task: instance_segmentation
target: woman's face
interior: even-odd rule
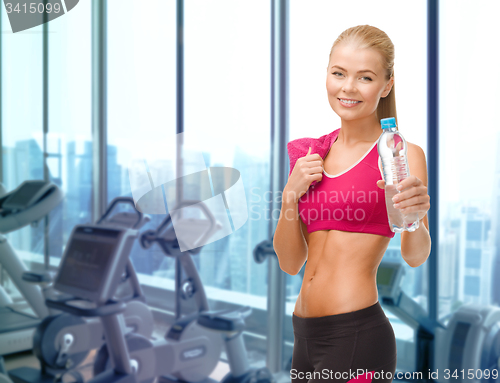
[[[384,79],[386,75],[382,63],[382,58],[379,52],[373,49],[361,49],[350,45],[340,44],[334,48],[329,62],[326,85],[329,103],[334,111],[344,120],[355,120],[375,117],[378,104],[381,97],[386,97],[389,93],[393,83],[393,77],[389,80]]]

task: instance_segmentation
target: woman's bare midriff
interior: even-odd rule
[[[359,310],[375,304],[378,300],[376,277],[377,269],[388,246],[390,238],[379,235],[364,233],[349,232],[334,230],[324,230],[309,233],[308,255],[301,289],[294,310],[295,315],[302,318],[327,316]]]

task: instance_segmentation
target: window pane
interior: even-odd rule
[[[375,26],[387,33],[395,47],[395,91],[399,129],[407,141],[419,145],[427,155],[426,135],[427,121],[426,103],[427,99],[426,2],[418,1],[401,2],[396,0],[386,1],[382,7],[379,2],[368,1],[342,2],[322,0],[311,2],[292,1],[290,5],[290,133],[289,140],[305,137],[317,138],[342,127],[340,119],[330,106],[326,92],[326,70],[332,45],[341,32],[353,26],[367,24]],[[402,287],[403,291],[427,310],[428,283],[425,282],[427,264],[414,269],[408,266],[401,256],[401,235],[397,233],[391,241],[383,259],[404,263],[406,274]],[[414,331],[395,316],[386,310],[395,332],[398,344],[398,370],[414,370],[415,351]],[[287,277],[287,290],[290,294],[287,306],[287,315],[291,315],[301,287],[305,265],[298,275]]]
[[[47,166],[50,181],[58,185],[64,193],[64,201],[49,213],[48,250],[51,265],[57,265],[65,244],[74,225],[88,220],[87,216],[90,199],[90,176],[92,155],[91,151],[83,152],[82,148],[91,149],[90,94],[90,2],[83,2],[74,9],[69,17],[65,15],[48,23],[48,99],[48,131],[44,148],[43,119],[43,25],[13,34],[6,12],[2,12],[1,58],[2,62],[2,138],[3,182],[8,192],[27,180],[44,179],[44,162]],[[28,267],[33,267],[30,262],[43,263],[45,247],[44,236],[45,219],[41,219],[35,226],[28,225],[19,230],[9,233],[7,237],[19,257],[25,261]]]
[[[149,1],[146,6],[141,2],[130,0],[108,0],[107,41],[108,55],[107,59],[108,95],[107,103],[108,113],[107,182],[108,192],[108,202],[118,196],[132,196],[128,168],[130,160],[150,151],[160,154],[166,145],[166,141],[175,137],[176,125],[175,75],[176,71],[175,58],[176,53],[175,40],[175,3],[158,0]],[[143,250],[137,240],[130,255],[137,271],[142,274],[151,275],[157,273],[162,263],[172,261],[154,246],[149,251]],[[150,223],[143,229],[155,229],[164,218],[166,214],[154,214]]]
[[[267,298],[267,264],[256,264],[253,259],[253,249],[261,241],[268,238],[270,218],[268,193],[270,176],[269,168],[270,106],[270,7],[268,2],[257,2],[222,0],[209,2],[198,0],[185,3],[185,130],[202,142],[207,166],[220,167],[231,167],[237,169],[243,182],[248,208],[248,221],[239,229],[225,238],[207,246],[205,251],[211,252],[200,259],[202,278],[207,285],[222,289],[218,298],[223,299],[225,290],[242,293],[242,303],[246,294]]]
[[[440,1],[440,40],[439,127],[440,133],[439,160],[440,187],[439,203],[440,207],[439,280],[439,316],[443,317],[454,312],[464,304],[498,305],[500,301],[500,286],[496,277],[500,271],[499,255],[500,235],[498,220],[500,205],[500,172],[500,127],[496,120],[496,112],[500,97],[495,90],[500,84],[500,77],[495,69],[500,66],[500,58],[491,43],[499,34],[496,16],[500,10],[500,3],[492,1],[478,1],[471,8],[469,1]],[[478,63],[482,63],[485,71],[468,70],[469,66],[477,68]],[[481,100],[472,102],[471,107],[465,107],[472,100]]]
[[[242,302],[265,310],[267,294],[267,264],[257,265],[253,259],[253,247],[268,236],[269,212],[265,192],[269,190],[270,54],[270,4],[263,2],[256,3],[241,1],[184,2],[184,148],[195,148],[202,151],[205,167],[230,167],[239,171],[246,195],[249,220],[231,235],[204,246],[200,254],[193,258],[210,299],[242,305]],[[146,7],[134,1],[110,0],[108,4],[108,201],[119,195],[131,195],[128,167],[130,160],[153,153],[163,160],[162,151],[175,150],[176,126],[176,17],[175,2],[154,1]],[[155,246],[146,251],[135,245],[131,257],[135,267],[141,274],[141,283],[157,281],[156,277],[170,281],[174,278],[174,259],[166,256]],[[200,199],[200,187],[187,184],[182,199]],[[148,228],[154,229],[165,218],[165,214],[154,214]],[[147,160],[145,166],[151,175],[152,167]],[[161,282],[167,290],[173,285]],[[185,169],[189,170],[190,163],[186,162]],[[164,156],[172,159],[171,152]],[[164,187],[165,196],[170,192]],[[189,160],[189,153],[183,158]],[[171,206],[166,206],[167,213]]]
[[[266,316],[268,283],[268,263],[257,264],[253,258],[253,250],[258,243],[269,238],[270,213],[269,209],[270,169],[270,2],[252,2],[241,0],[219,0],[215,1],[193,0],[185,3],[185,131],[202,143],[206,166],[234,168],[239,172],[246,199],[248,219],[241,227],[222,239],[204,246],[200,258],[196,259],[204,285],[210,289],[210,298],[235,305],[248,305],[254,308],[253,315],[246,320],[246,331],[259,334],[260,337],[244,337],[250,363],[265,362],[267,326]],[[222,188],[227,199],[227,185]],[[228,215],[233,219],[231,206]]]
[[[43,66],[42,53],[42,26],[38,26],[25,31],[12,33],[7,13],[2,10],[1,14],[2,20],[1,48],[2,72],[1,86],[2,90],[2,141],[3,183],[7,191],[17,188],[23,181],[33,179],[43,179],[43,111],[42,70]],[[43,260],[44,246],[44,220],[35,228],[29,225],[5,235],[20,257],[31,261],[37,255]]]
[[[64,192],[64,199],[58,208],[58,213],[51,222],[50,239],[49,243],[51,255],[60,257],[74,225],[91,222],[92,159],[93,161],[91,120],[91,2],[80,2],[69,14],[58,18],[48,23],[49,33],[49,52],[48,56],[49,69],[48,82],[49,132],[47,139],[47,165],[51,175]]]

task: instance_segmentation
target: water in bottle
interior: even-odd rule
[[[410,176],[407,160],[407,144],[405,139],[396,128],[397,127],[395,117],[381,119],[381,127],[383,131],[378,141],[377,146],[382,165],[383,176],[385,183],[385,198],[390,227],[393,232],[400,233],[406,230],[410,232],[415,231],[419,226],[418,213],[414,212],[412,213],[402,214],[399,208],[394,208],[392,199],[394,195],[400,192],[396,188],[401,181]]]

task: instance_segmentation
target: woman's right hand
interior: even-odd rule
[[[323,166],[323,159],[318,153],[310,154],[311,148],[310,146],[308,152],[304,157],[299,158],[296,162],[293,170],[284,189],[284,197],[289,201],[297,203],[300,197],[306,193],[311,183],[316,180],[318,182],[322,180]]]

